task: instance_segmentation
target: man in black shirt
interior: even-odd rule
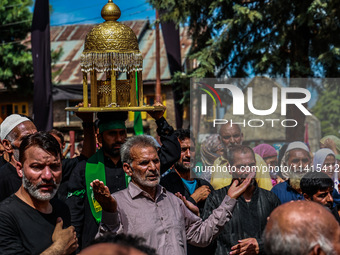
[[[70,226],[70,214],[66,205],[57,199],[52,199],[56,193],[61,181],[62,172],[61,165],[61,151],[57,141],[49,134],[40,132],[25,137],[21,143],[19,160],[17,163],[17,172],[22,180],[22,184],[18,191],[3,201],[0,205],[0,254],[70,254],[74,252],[78,246],[74,227]],[[63,230],[63,226],[68,227]]]
[[[246,191],[238,198],[238,202],[235,207],[233,212],[233,216],[229,222],[225,225],[223,230],[217,238],[217,248],[211,247],[213,250],[209,254],[223,255],[228,254],[264,254],[264,249],[262,236],[268,217],[273,210],[281,203],[275,194],[271,192],[258,187],[254,178],[252,182],[248,187]],[[234,180],[238,180],[241,184],[249,174],[257,170],[256,166],[255,155],[253,151],[250,147],[242,145],[236,145],[229,148],[227,158],[230,164],[230,171]],[[203,220],[210,216],[213,210],[219,206],[224,197],[227,193],[230,185],[221,189],[213,191],[208,197],[204,207]]]
[[[212,190],[214,190],[210,183],[203,179],[199,178],[194,178],[191,170],[194,166],[195,152],[195,148],[194,139],[190,133],[190,129],[180,129],[175,131],[175,133],[179,141],[181,148],[181,156],[179,160],[175,163],[173,169],[166,175],[160,180],[160,185],[164,187],[171,192],[175,194],[178,192],[182,194],[189,201],[198,207],[200,213],[202,215],[206,199]],[[205,249],[187,244],[187,255],[194,255],[205,254]]]
[[[32,121],[27,118],[17,114],[12,114],[5,119],[1,124],[0,129],[0,138],[3,145],[9,157],[9,162],[8,162],[0,168],[0,202],[17,191],[21,185],[21,178],[17,174],[16,169],[16,165],[19,159],[19,149],[22,139],[26,136],[33,133],[37,132],[36,128]]]
[[[3,146],[1,142],[1,138],[0,140],[0,168],[5,164],[8,162],[5,158],[5,154],[7,157],[7,154],[4,147]]]
[[[208,196],[213,188],[208,182],[203,179],[199,178],[194,178],[193,173],[190,169],[194,167],[195,151],[194,139],[192,138],[188,129],[180,129],[175,131],[175,133],[179,141],[181,148],[181,156],[179,160],[175,163],[173,169],[160,180],[160,185],[164,187],[171,192],[175,194],[175,193],[180,192],[189,201],[198,207],[202,214],[205,202],[205,201]]]
[[[340,223],[340,219],[339,215],[340,205],[333,207],[333,195],[332,197],[334,187],[334,183],[332,179],[325,173],[319,172],[314,169],[312,172],[309,172],[304,175],[300,182],[300,186],[305,199],[306,200],[313,201],[322,205],[329,209],[332,213],[338,222]]]
[[[99,120],[99,130],[98,141],[102,144],[102,148],[85,162],[81,162],[74,170],[70,178],[68,186],[69,194],[66,202],[70,209],[71,213],[72,225],[75,226],[81,248],[88,246],[94,238],[97,232],[101,218],[101,208],[93,196],[90,184],[93,180],[98,179],[102,180],[109,189],[111,193],[125,189],[130,181],[130,177],[125,174],[122,167],[122,163],[120,159],[120,146],[124,143],[127,136],[125,121],[127,118],[127,112],[99,113],[97,116]],[[158,152],[162,166],[160,171],[164,172],[174,164],[180,158],[180,146],[176,136],[173,133],[173,129],[163,117],[164,111],[148,112],[156,121],[157,127],[157,131],[163,145]]]

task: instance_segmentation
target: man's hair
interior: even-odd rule
[[[304,175],[300,182],[300,187],[303,193],[305,193],[310,197],[311,197],[319,191],[321,190],[325,190],[331,187],[333,187],[334,184],[331,178],[326,174],[322,172],[311,171],[313,172],[309,172]]]
[[[59,137],[59,138],[61,142],[61,144],[65,144],[63,143],[65,142],[63,133],[56,129],[51,129],[53,130],[48,131],[49,134],[54,135],[58,137]]]
[[[195,142],[192,132],[188,129],[178,129],[174,131],[174,133],[179,140],[182,141],[187,138],[188,138],[193,141],[194,145],[195,143]]]
[[[234,155],[237,153],[245,154],[250,153],[252,154],[254,159],[255,159],[255,154],[253,150],[249,146],[243,145],[234,145],[229,148],[228,147],[227,155],[226,155],[228,162],[229,160],[230,165],[234,165]]]
[[[329,240],[332,238],[331,236],[327,237],[328,231],[322,222],[314,221],[313,224],[307,224],[307,222],[302,222],[291,229],[290,233],[284,233],[280,226],[279,222],[275,221],[269,231],[267,228],[263,234],[265,254],[270,255],[305,255],[309,253],[313,247],[314,247],[318,244],[323,251],[328,255],[332,255],[334,254],[332,242]]]
[[[139,136],[134,136],[128,139],[121,147],[120,151],[121,157],[121,161],[124,163],[132,164],[133,159],[131,155],[131,151],[132,147],[141,147],[139,148],[153,147],[157,152],[157,147],[153,139],[145,135],[137,135]]]
[[[17,139],[19,134],[12,129],[6,136],[4,139],[8,140],[11,144]]]
[[[57,140],[50,134],[46,132],[37,132],[37,133],[26,136],[22,141],[22,142],[19,148],[19,161],[23,164],[26,159],[25,151],[29,148],[35,146],[40,148],[56,157],[60,157],[61,159],[61,151],[60,146]]]
[[[100,238],[95,239],[91,242],[92,246],[93,244],[106,243],[112,243],[121,245],[125,247],[131,247],[136,249],[147,254],[148,255],[156,255],[156,250],[150,247],[145,244],[145,239],[141,237],[129,235],[121,234],[116,235],[112,233],[105,233],[104,235],[99,237]]]

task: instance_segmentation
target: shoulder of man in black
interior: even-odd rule
[[[5,165],[0,168],[0,201],[4,200],[5,199],[17,191],[20,187],[22,183],[22,182],[21,178],[17,175],[16,169],[13,165],[8,162]]]
[[[205,202],[205,204],[202,215],[201,216],[203,220],[204,220],[209,217],[210,213],[211,214],[214,209],[218,208],[225,197],[228,193],[229,186],[227,186],[217,190],[212,190]]]
[[[174,131],[173,127],[168,124],[164,117],[161,118],[157,120],[156,119],[157,129],[157,133],[160,137],[160,138],[162,145],[158,152],[158,155],[160,159],[161,167],[160,172],[161,170],[161,174],[163,173],[172,167],[180,158],[181,149],[177,137],[174,133]]]

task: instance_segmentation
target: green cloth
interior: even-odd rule
[[[143,132],[143,127],[141,115],[141,112],[135,112],[134,115],[134,129],[135,135],[141,135],[145,134]]]
[[[118,129],[126,129],[125,122],[124,120],[112,120],[112,121],[101,123],[99,125],[99,133],[101,133],[107,130]]]
[[[92,214],[98,224],[101,222],[102,216],[102,208],[98,202],[94,197],[93,189],[92,188],[90,184],[93,181],[97,179],[101,181],[106,185],[105,165],[104,162],[104,154],[102,149],[99,149],[93,156],[89,158],[86,164],[85,171],[85,179],[87,196]],[[131,179],[131,177],[126,174],[125,175],[125,179],[126,187],[127,187]]]
[[[334,142],[336,146],[337,151],[340,152],[340,139],[336,136],[332,135],[328,135],[324,137],[323,137],[320,141],[323,145],[325,142],[328,138]]]
[[[102,209],[99,203],[95,200],[93,190],[90,184],[93,180],[97,179],[101,181],[106,185],[105,169],[104,160],[104,154],[102,150],[103,149],[99,149],[93,156],[89,158],[86,164],[85,172],[85,176],[86,190],[92,215],[93,215],[97,223],[100,223],[102,216]]]
[[[134,115],[134,129],[135,135],[142,135],[144,134],[143,129],[143,125],[142,121],[141,112],[135,112]],[[136,97],[137,103],[139,99],[138,96],[138,74],[139,73],[135,72],[136,91]]]

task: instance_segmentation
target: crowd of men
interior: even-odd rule
[[[340,254],[340,201],[338,176],[340,144],[338,137],[330,136],[321,139],[321,149],[313,153],[304,142],[297,141],[289,143],[279,151],[269,144],[260,144],[252,148],[243,144],[243,133],[238,125],[222,124],[218,131],[201,143],[199,153],[201,157],[197,157],[198,143],[188,129],[174,130],[165,119],[162,111],[148,112],[157,124],[157,139],[148,135],[128,136],[125,124],[127,113],[98,113],[94,123],[91,114],[78,115],[83,120],[84,136],[83,151],[73,159],[64,158],[63,152],[65,145],[62,134],[58,131],[38,132],[30,118],[16,114],[9,115],[0,125],[0,238],[0,254],[150,254],[167,255],[260,254],[275,255]],[[196,159],[202,158],[202,171],[195,171]]]

